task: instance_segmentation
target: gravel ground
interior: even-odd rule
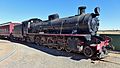
[[[87,59],[84,55],[80,54],[70,53],[68,53],[64,51],[59,51],[55,49],[50,49],[46,47],[42,46],[38,46],[33,44],[22,44],[8,41],[4,40],[0,40],[0,68],[120,68],[120,55],[119,53],[115,54],[117,53],[110,53],[109,56],[104,59],[103,59],[100,61],[92,61],[91,59]]]

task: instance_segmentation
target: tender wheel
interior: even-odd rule
[[[92,57],[94,53],[92,49],[90,48],[92,47],[86,46],[83,51],[84,55],[87,57]]]
[[[50,45],[48,45],[49,48],[54,48]]]
[[[25,42],[25,37],[24,38],[23,36],[22,41]]]
[[[70,52],[73,51],[69,48],[65,48],[66,52]]]
[[[14,38],[11,34],[10,39],[10,41],[14,41]]]
[[[57,47],[56,46],[57,50],[62,50],[62,47],[58,46]]]
[[[29,37],[28,36],[26,40],[29,44],[31,42]]]

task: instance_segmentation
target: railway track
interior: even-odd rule
[[[13,55],[16,51],[17,47],[16,45],[12,44],[10,43],[12,42],[7,41],[3,42],[3,40],[0,40],[0,47],[1,45],[0,52],[0,62],[1,62],[6,59]],[[6,43],[7,43],[7,45],[3,45]]]
[[[117,65],[119,65],[120,67],[120,62],[115,59],[120,59],[120,54],[112,51],[112,52],[109,53],[109,54],[106,58],[98,60],[91,61],[91,63],[111,63]]]

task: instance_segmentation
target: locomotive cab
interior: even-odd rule
[[[22,23],[22,35],[25,36],[27,35],[25,34],[31,33],[34,25],[38,24],[36,23],[41,23],[39,22],[43,20],[36,18],[34,18],[26,21],[24,21]]]

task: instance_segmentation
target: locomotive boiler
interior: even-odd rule
[[[84,6],[78,8],[78,13],[77,15],[63,18],[59,18],[59,15],[57,14],[50,15],[48,16],[48,20],[43,21],[40,19],[36,18],[28,20],[22,22],[22,24],[16,25],[14,29],[12,34],[11,35],[11,39],[19,40],[23,41],[36,43],[37,45],[41,45],[46,46],[50,48],[56,48],[57,50],[61,50],[63,49],[67,51],[67,52],[71,52],[71,51],[79,53],[81,52],[84,53],[85,56],[90,57],[95,56],[99,58],[101,58],[105,55],[107,55],[107,51],[106,46],[108,46],[110,41],[110,38],[105,36],[106,37],[97,36],[97,32],[99,27],[99,21],[98,16],[100,15],[99,13],[100,9],[101,8],[97,7],[94,9],[94,13],[85,13],[85,11],[86,7]]]
[[[57,14],[50,15],[48,16],[48,20],[46,21],[42,21],[36,24],[34,23],[31,24],[30,29],[31,27],[30,31],[33,33],[43,32],[47,33],[45,32],[52,34],[88,34],[95,35],[98,30],[99,25],[99,21],[97,17],[95,16],[99,16],[99,9],[97,6],[94,11],[96,12],[94,13],[90,13],[86,14],[85,11],[86,7],[84,6],[81,7],[79,7],[78,10],[79,10],[78,15],[68,17],[64,18],[59,18],[59,15]]]

